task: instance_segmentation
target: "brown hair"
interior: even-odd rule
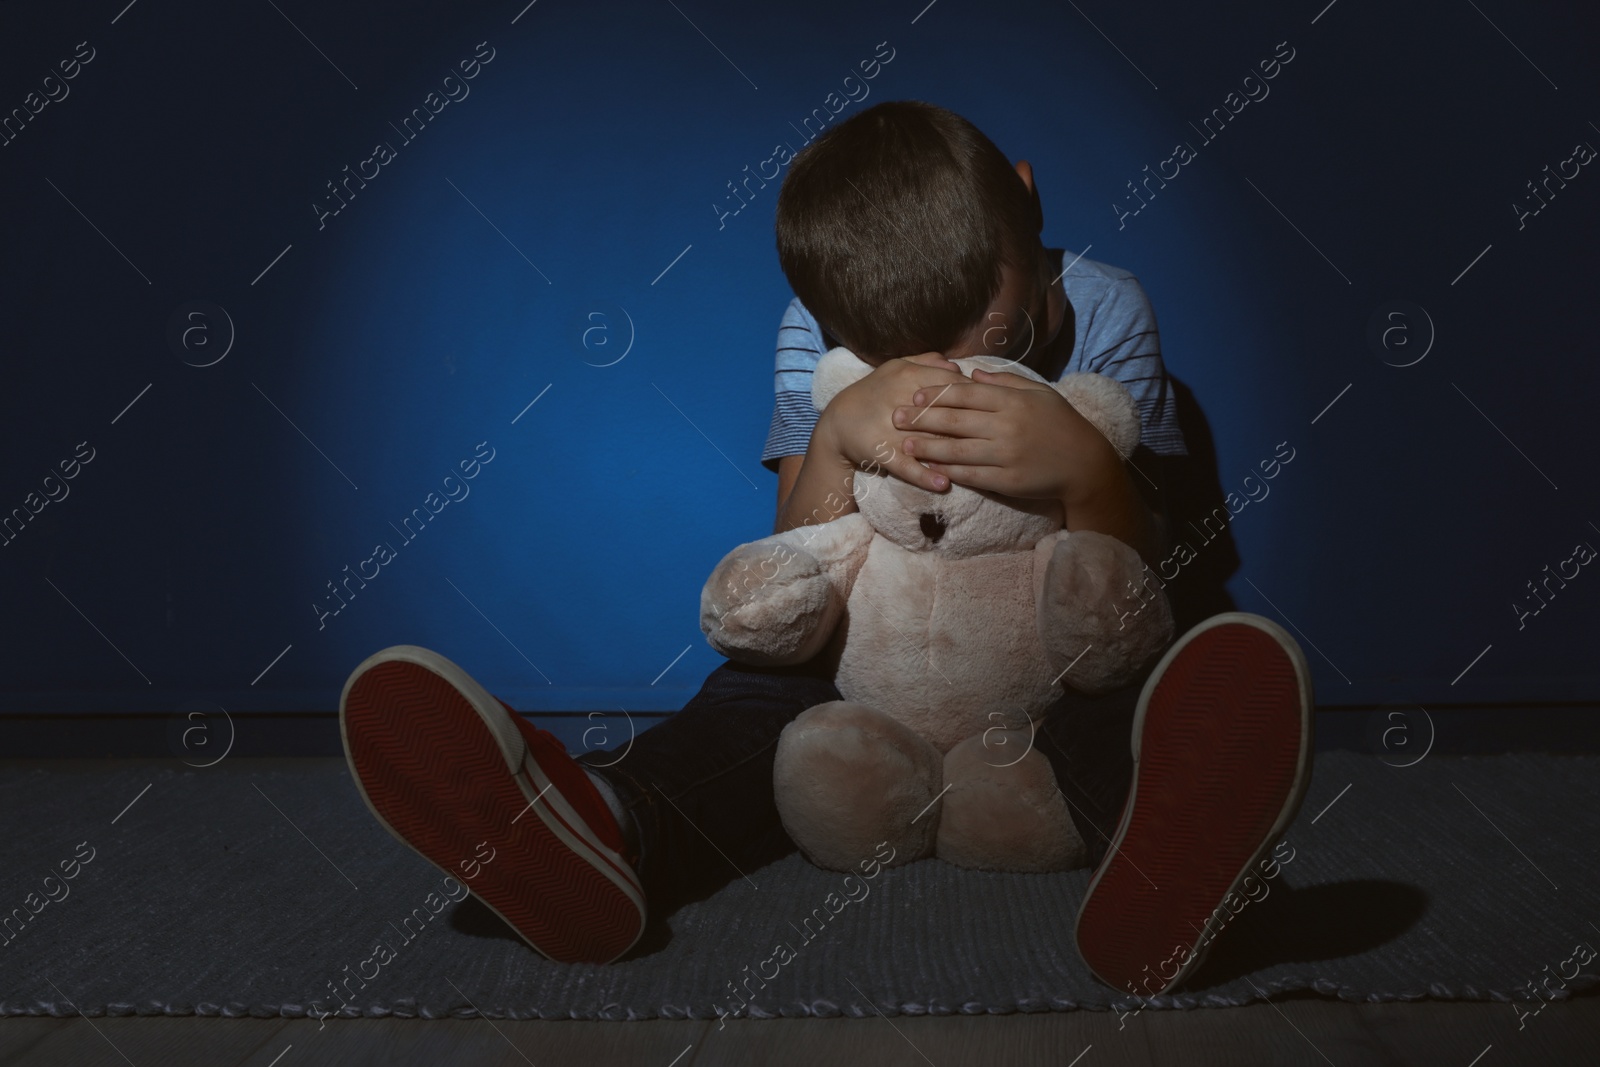
[[[919,100],[881,102],[821,134],[794,158],[776,201],[776,239],[779,262],[794,292],[825,329],[871,363],[950,347],[979,322],[1000,288],[1003,262],[1023,271],[1036,269],[1030,251],[1043,225],[1039,205],[1003,153],[976,127],[957,114]]]

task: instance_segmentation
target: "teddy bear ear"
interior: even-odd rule
[[[814,369],[812,381],[812,397],[815,408],[820,414],[840,391],[871,373],[873,368],[847,348],[840,346],[832,349],[820,358]]]
[[[1137,406],[1131,393],[1123,383],[1107,376],[1094,373],[1069,373],[1054,383],[1055,388],[1081,414],[1099,429],[1123,459],[1127,459],[1138,445],[1140,434],[1140,420]]]

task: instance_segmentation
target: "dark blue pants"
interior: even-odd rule
[[[832,681],[811,664],[782,668],[758,668],[728,661],[711,673],[696,696],[679,712],[638,735],[622,759],[613,752],[587,752],[578,759],[609,782],[638,825],[642,853],[638,870],[651,912],[662,916],[796,850],[780,822],[773,791],[774,754],[780,733],[802,710],[842,698]],[[1133,685],[1095,698],[1070,690],[1043,715],[1033,745],[1049,759],[1074,821],[1089,847],[1091,865],[1099,865],[1114,834],[1131,781],[1131,724],[1144,677]]]

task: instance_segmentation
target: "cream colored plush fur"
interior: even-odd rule
[[[738,546],[719,563],[701,593],[701,625],[713,647],[731,659],[774,666],[824,657],[845,700],[807,710],[785,730],[778,745],[774,782],[780,814],[793,841],[819,867],[852,871],[882,839],[896,843],[896,863],[935,854],[965,866],[1012,870],[1057,870],[1083,864],[1084,844],[1056,790],[1049,762],[1031,747],[1033,723],[1069,686],[1096,694],[1127,684],[1171,640],[1172,615],[1159,588],[1144,610],[1127,610],[1144,579],[1142,561],[1132,548],[1107,534],[1064,531],[1057,502],[1017,499],[953,484],[945,494],[925,491],[882,472],[857,471],[853,487],[859,512]],[[1124,385],[1102,375],[1070,374],[1052,385],[1126,457],[1138,441],[1138,412]],[[817,410],[872,368],[838,347],[820,359],[812,379]],[[995,357],[977,356],[955,361],[968,376],[975,367],[1044,380],[1026,368]]]

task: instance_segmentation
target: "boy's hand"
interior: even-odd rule
[[[904,435],[893,420],[892,413],[922,389],[930,398],[947,386],[968,382],[958,366],[935,351],[886,361],[863,378],[837,393],[819,418],[817,432],[824,434],[831,450],[851,466],[864,468],[876,465],[904,481],[938,493],[948,487],[947,473],[937,473],[893,445]]]
[[[1127,476],[1112,444],[1053,387],[1013,374],[975,370],[972,378],[949,386],[917,389],[910,405],[894,409],[894,427],[914,434],[902,438],[902,450],[958,484],[1025,499],[1056,499],[1068,507],[1095,499]]]

